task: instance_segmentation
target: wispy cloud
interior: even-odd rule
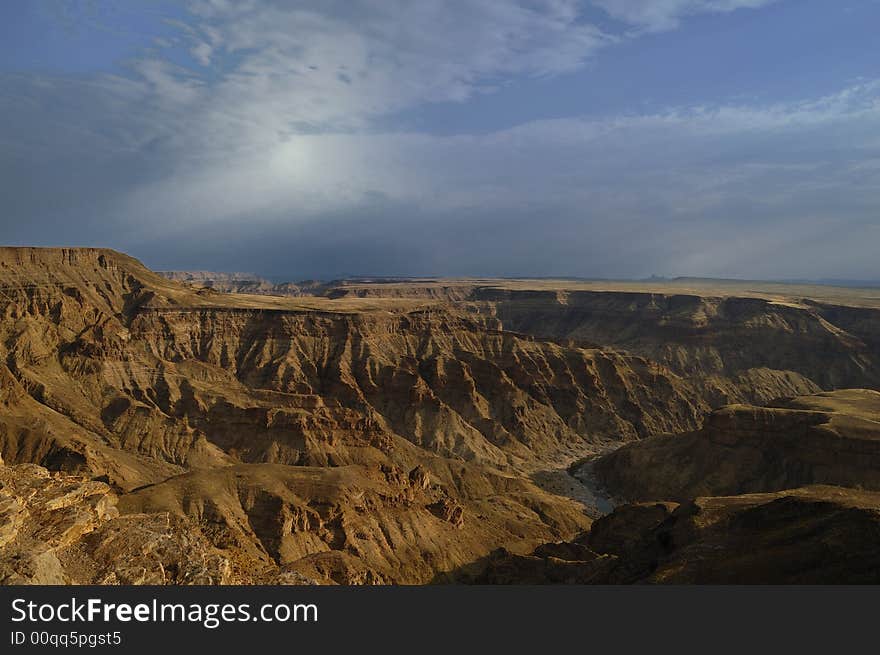
[[[203,108],[212,120],[218,118],[212,108],[223,107],[223,113],[242,121],[251,121],[281,132],[300,129],[362,129],[372,117],[432,101],[461,101],[492,85],[497,78],[510,75],[552,75],[578,69],[592,53],[615,39],[579,19],[578,4],[575,0],[538,0],[534,2],[461,0],[450,3],[398,0],[351,0],[346,2],[234,3],[200,0],[190,4],[195,19],[185,33],[194,57],[204,66],[225,55],[226,64],[217,64],[217,75],[204,99]]]
[[[792,243],[813,239],[812,248],[846,252],[847,276],[867,275],[876,266],[873,243],[853,236],[859,225],[871,224],[880,183],[880,149],[872,136],[880,132],[880,84],[867,82],[821,99],[764,106],[683,107],[652,115],[540,121],[485,135],[453,136],[384,133],[299,135],[253,156],[209,162],[188,174],[179,172],[120,197],[119,214],[151,221],[138,238],[147,238],[158,222],[166,229],[193,233],[245,224],[256,230],[298,226],[314,231],[325,219],[335,226],[330,232],[353,229],[373,211],[384,215],[370,232],[378,240],[406,241],[414,264],[432,262],[429,253],[461,250],[446,229],[465,219],[467,237],[483,254],[455,264],[461,272],[513,274],[524,260],[508,257],[490,265],[496,251],[515,252],[527,243],[542,245],[526,259],[536,272],[552,265],[557,273],[623,275],[655,272],[723,275],[808,276],[803,257],[808,248],[791,248]],[[475,224],[500,225],[506,226],[476,239],[470,232]],[[840,258],[823,275],[843,275]],[[434,234],[444,247],[424,243],[424,234]],[[577,243],[590,258],[566,252]],[[346,252],[346,260],[359,261],[357,252]],[[182,226],[175,217],[188,217]],[[438,267],[453,265],[446,259]]]
[[[192,67],[159,53],[129,62],[124,73],[71,77],[20,74],[3,78],[0,96],[3,186],[7,215],[28,217],[8,220],[9,238],[25,240],[40,232],[62,240],[87,238],[164,258],[188,244],[189,253],[220,252],[226,258],[278,249],[261,261],[313,266],[312,274],[375,271],[425,273],[642,275],[649,273],[805,275],[798,254],[786,254],[796,232],[803,253],[833,245],[846,254],[820,272],[821,256],[811,257],[814,274],[869,277],[876,268],[874,247],[855,235],[872,219],[880,181],[880,84],[862,80],[832,95],[785,103],[694,105],[601,118],[574,117],[537,121],[484,134],[443,136],[379,129],[377,119],[437,101],[465,101],[513,78],[559,75],[578,69],[604,49],[641,32],[673,29],[690,15],[763,6],[764,0],[593,1],[626,26],[613,34],[590,23],[575,0],[412,2],[401,0],[317,1],[299,3],[198,0],[168,43],[192,55]]]
[[[643,31],[658,32],[673,29],[679,26],[682,20],[693,15],[712,13],[727,13],[740,9],[756,9],[776,2],[779,0],[592,0],[593,4],[603,9],[612,17],[625,22]]]

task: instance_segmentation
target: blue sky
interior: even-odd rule
[[[4,199],[3,242],[9,244],[110,246],[127,251],[155,268],[241,270],[292,278],[369,274],[641,277],[652,274],[779,278],[880,279],[880,52],[878,0],[473,0],[133,1],[36,1],[0,4],[0,198]]]

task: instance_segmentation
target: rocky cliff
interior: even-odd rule
[[[45,468],[29,464],[5,467],[0,461],[0,584],[210,584],[253,581],[233,578],[230,562],[215,549],[186,521],[166,513],[121,515],[116,506],[118,499],[107,484],[85,477],[49,471]]]
[[[879,582],[877,553],[880,542],[880,448],[880,393],[867,390],[845,390],[777,401],[773,407],[728,406],[710,414],[701,430],[686,434],[654,437],[624,446],[585,465],[616,498],[643,501],[621,504],[572,541],[543,544],[527,556],[502,549],[447,574],[454,581],[501,584],[538,583],[601,584],[641,583],[706,584],[827,584]]]
[[[546,338],[624,349],[662,364],[701,387],[708,402],[714,406],[735,402],[763,403],[781,396],[801,395],[838,388],[855,387],[880,388],[880,310],[869,308],[850,308],[807,302],[797,298],[779,299],[662,293],[640,293],[613,291],[525,291],[485,289],[474,295],[489,302],[489,311],[501,321],[505,328]]]
[[[681,435],[653,437],[604,455],[591,464],[593,471],[612,495],[629,500],[667,499],[680,500],[705,495],[724,495],[759,492],[773,492],[807,485],[820,484],[880,490],[880,393],[869,390],[843,390],[779,401],[773,407],[729,406],[715,411],[707,419],[701,430]]]
[[[499,549],[481,561],[454,573],[453,579],[462,582],[489,584],[830,584],[879,584],[880,580],[880,493],[836,487],[812,486],[768,494],[751,494],[728,497],[704,497],[681,503],[654,503],[624,506],[594,524],[591,531],[572,542],[544,544],[528,556]]]
[[[328,285],[322,293],[332,296],[436,299],[470,306],[471,310],[497,319],[503,329],[562,344],[619,349],[649,358],[693,382],[710,405],[715,406],[736,402],[763,403],[776,398],[850,387],[880,388],[880,309],[874,296],[824,288],[708,280],[687,286],[679,284],[596,283],[572,282],[463,280],[391,281],[376,285],[349,280]],[[823,297],[819,301],[807,294]]]

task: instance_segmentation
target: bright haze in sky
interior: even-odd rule
[[[880,279],[880,1],[868,0],[324,0],[35,1],[0,3],[0,189],[3,245],[102,245],[126,251],[156,269],[245,270],[292,279],[366,274],[639,277],[653,274],[751,278]]]

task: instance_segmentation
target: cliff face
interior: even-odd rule
[[[718,297],[675,294],[586,291],[538,291],[480,290],[473,297],[488,301],[490,310],[507,329],[548,338],[620,348],[660,363],[703,388],[707,400],[714,406],[736,402],[762,403],[783,396],[801,395],[838,388],[855,387],[880,388],[880,309],[852,308],[795,300],[782,302],[760,298]]]
[[[217,423],[209,439],[248,461],[324,464],[331,455],[326,432],[338,432],[332,449],[347,462],[346,449],[371,443],[380,446],[394,434],[440,455],[522,469],[535,460],[559,461],[603,440],[620,441],[694,425],[704,407],[673,374],[639,357],[555,346],[503,333],[495,323],[458,315],[444,307],[399,314],[364,314],[360,315],[143,311],[131,325],[132,338],[144,343],[151,359],[166,363],[161,383],[166,392],[152,400],[169,415],[188,416],[190,426],[204,428]],[[237,382],[241,394],[257,388],[261,393],[245,404],[192,382],[181,387],[173,369],[199,363]],[[223,415],[226,426],[257,420],[263,434],[249,435],[247,443],[236,442],[210,414]],[[129,378],[117,385],[137,390],[138,382]],[[145,398],[150,390],[136,391]]]
[[[705,495],[724,495],[759,492],[771,492],[813,484],[835,485],[880,491],[880,393],[868,390],[844,390],[782,401],[775,407],[730,406],[712,412],[700,431],[682,435],[653,437],[604,455],[593,463],[593,470],[612,495],[629,500],[669,499],[680,500]]]
[[[506,584],[535,583],[619,584],[624,583],[719,584],[812,584],[877,583],[880,579],[877,571],[880,531],[880,393],[869,390],[843,390],[776,401],[772,407],[733,405],[712,412],[700,431],[677,435],[656,436],[623,446],[584,465],[616,499],[642,502],[621,504],[573,541],[543,544],[527,556],[502,549],[451,574],[457,581]]]
[[[612,348],[643,356],[692,381],[703,399],[713,407],[736,402],[761,404],[778,397],[800,395],[839,388],[859,387],[880,389],[880,310],[873,295],[862,293],[855,300],[865,306],[848,306],[845,295],[815,287],[757,284],[766,291],[754,290],[745,283],[695,281],[696,289],[666,284],[647,292],[638,289],[656,284],[555,282],[555,286],[542,282],[466,280],[415,280],[341,281],[311,287],[308,293],[335,298],[393,298],[450,303],[498,320],[501,329],[569,346]],[[810,292],[827,299],[841,299],[841,304],[809,297]],[[606,286],[600,290],[580,288]]]
[[[460,581],[496,584],[544,583],[595,584],[873,584],[880,582],[880,551],[876,548],[880,538],[880,493],[835,487],[812,486],[768,494],[751,494],[728,497],[702,497],[681,504],[657,503],[624,506],[595,523],[591,531],[573,542],[542,545],[530,555],[518,555],[500,549],[481,562],[458,574]]]
[[[709,404],[716,406],[736,402],[763,403],[775,398],[849,387],[880,388],[880,311],[872,306],[854,307],[822,302],[799,296],[782,296],[774,286],[775,293],[760,294],[745,288],[742,298],[723,285],[708,288],[703,295],[692,292],[617,290],[581,290],[576,282],[549,289],[529,289],[512,282],[508,287],[467,280],[447,283],[431,283],[416,281],[369,285],[352,282],[330,286],[324,293],[339,297],[372,297],[437,299],[471,306],[472,310],[498,319],[503,329],[562,344],[619,349],[648,358],[692,381]]]

